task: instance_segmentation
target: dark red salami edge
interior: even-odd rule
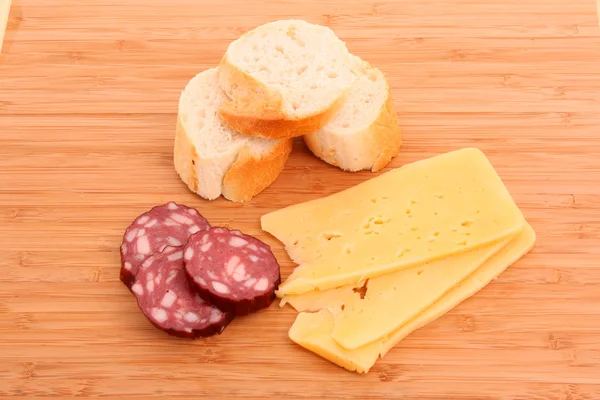
[[[178,329],[168,328],[154,321],[144,310],[144,305],[142,305],[142,297],[135,293],[135,285],[139,278],[136,277],[130,289],[136,298],[136,302],[140,310],[147,320],[152,325],[157,329],[171,336],[182,338],[193,339],[205,338],[215,335],[220,335],[225,329],[234,319],[234,315],[230,312],[220,309],[222,318],[214,322],[210,321],[204,328],[195,328],[190,331],[186,331]],[[169,246],[162,251],[154,253],[147,259],[152,265],[157,264],[160,268],[160,263],[169,262],[164,259],[177,252],[183,253],[183,247],[173,247]],[[195,290],[195,286],[189,280],[185,271],[183,260],[181,258],[181,265],[180,272],[182,279],[180,287],[188,290],[190,294],[199,296]],[[209,303],[202,299],[205,303],[202,305],[211,308],[219,309],[218,307]],[[141,277],[149,270],[143,268],[138,275]],[[153,266],[147,268],[154,268]],[[179,262],[175,260],[173,262]]]
[[[135,277],[132,272],[126,269],[122,262],[121,266],[120,275],[120,279],[123,284],[131,291],[131,287],[135,281]]]
[[[154,206],[136,217],[126,229],[122,236],[122,243],[125,243],[126,239],[125,238],[129,230],[142,216],[147,215],[149,216],[166,207],[167,207],[171,204],[177,205],[176,206],[185,210],[190,209],[195,210],[197,217],[204,221],[198,221],[198,226],[205,222],[207,227],[202,226],[201,230],[211,226],[210,225],[207,220],[195,209],[186,205],[171,201],[166,203]],[[135,281],[137,269],[144,260],[141,260],[138,265],[131,265],[127,260],[123,251],[123,246],[119,246],[119,250],[121,263],[120,276],[121,281],[129,290],[131,293],[131,287]],[[156,253],[162,251],[159,249],[155,249],[147,258],[152,256]],[[130,269],[126,268],[126,263],[130,264]],[[185,243],[181,243],[181,247],[185,246]]]
[[[233,314],[236,316],[245,316],[264,308],[268,308],[276,298],[275,291],[267,292],[262,295],[257,296],[251,299],[244,299],[237,301],[233,301],[230,299],[210,292],[199,286],[194,284],[194,279],[186,268],[186,273],[191,283],[193,284],[196,291],[202,299],[222,310]],[[281,282],[281,276],[275,283],[275,288],[277,288]]]
[[[191,332],[187,332],[171,329],[166,329],[162,327],[158,324],[148,318],[147,319],[154,327],[163,332],[171,336],[182,338],[191,339],[199,339],[221,334],[229,324],[233,321],[234,317],[233,313],[227,312],[223,312],[226,318],[222,320],[217,324],[209,325],[205,329],[201,330],[195,330]]]
[[[212,227],[207,230],[191,235],[184,249],[184,255],[185,269],[188,279],[202,299],[224,311],[230,312],[237,316],[244,316],[270,306],[276,298],[275,292],[281,282],[280,267],[270,248],[267,244],[252,236],[244,234],[239,231],[222,227]],[[252,254],[248,253],[232,252],[230,257],[242,256],[258,258],[260,262],[256,264],[246,263],[246,268],[259,265],[258,269],[265,268],[264,279],[268,280],[268,289],[253,292],[246,288],[242,290],[250,293],[245,297],[233,297],[230,292],[223,294],[217,293],[209,287],[203,287],[200,282],[212,287],[219,280],[197,271],[213,268],[215,272],[224,269],[223,264],[218,264],[225,260],[215,260],[209,261],[197,259],[198,246],[203,247],[200,238],[216,234],[229,236],[230,239],[242,240],[247,243],[248,248],[253,247],[256,252]],[[218,243],[217,238],[213,238],[215,245],[210,245],[204,254],[209,259],[216,258],[221,254],[215,247],[221,247],[221,251],[225,250],[245,251],[238,248],[229,248],[225,241]],[[243,283],[238,281],[230,285],[232,291],[238,292]],[[187,259],[187,251],[193,249],[191,259]],[[261,258],[256,257],[258,254]]]

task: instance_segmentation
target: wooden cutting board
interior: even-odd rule
[[[193,399],[349,399],[600,400],[600,34],[594,0],[414,0],[308,1],[292,0],[13,0],[6,39],[0,59],[0,274],[0,398],[30,398]],[[487,154],[539,237],[535,249],[482,291],[446,315],[406,338],[365,376],[346,371],[293,344],[286,336],[296,312],[275,305],[263,312],[235,320],[222,335],[194,342],[170,337],[152,327],[139,311],[132,296],[119,281],[119,247],[124,229],[141,211],[171,200],[197,207],[211,222],[237,228],[271,243],[287,277],[293,267],[281,245],[260,230],[258,217],[274,209],[336,192],[379,174],[343,172],[314,158],[299,140],[280,179],[248,204],[240,205],[221,199],[209,202],[191,194],[179,180],[171,164],[177,102],[181,89],[194,74],[217,63],[231,40],[256,25],[281,18],[301,18],[332,27],[353,52],[382,69],[389,78],[406,141],[400,154],[387,169],[462,147],[477,146]]]

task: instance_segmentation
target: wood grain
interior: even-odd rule
[[[14,0],[0,63],[0,293],[0,397],[20,399],[42,397],[62,399],[89,398],[318,399],[591,400],[600,399],[600,38],[594,0],[415,0],[411,1],[189,0]],[[118,278],[120,236],[134,217],[153,205],[173,200],[197,207],[212,223],[236,227],[270,242],[283,265],[284,277],[294,268],[280,244],[259,230],[259,216],[277,208],[330,194],[376,175],[366,172],[347,174],[315,159],[299,141],[283,173],[273,185],[245,206],[220,199],[209,203],[188,192],[172,168],[172,150],[177,100],[182,87],[196,72],[216,64],[229,43],[245,30],[271,20],[294,17],[331,26],[356,54],[378,66],[388,75],[404,132],[405,146],[389,168],[466,146],[480,147],[488,156],[539,236],[535,249],[485,289],[437,321],[407,337],[365,376],[349,373],[291,343],[286,335],[296,313],[276,307],[236,321],[220,336],[194,342],[168,337],[150,326]]]

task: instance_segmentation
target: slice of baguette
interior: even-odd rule
[[[180,96],[174,148],[174,165],[177,173],[190,190],[209,200],[215,199],[221,195],[234,202],[246,202],[270,185],[279,176],[292,149],[292,140],[273,140],[242,135],[224,124],[218,113],[218,109],[227,98],[218,85],[217,68],[211,68],[200,73],[190,80]]]
[[[353,55],[354,61],[354,70],[358,78],[329,122],[322,128],[304,136],[304,140],[308,147],[315,155],[328,163],[347,171],[370,170],[374,172],[379,170],[386,166],[398,153],[402,144],[401,131],[393,103],[389,86],[382,72],[368,63]]]
[[[291,138],[317,130],[327,122],[340,98],[350,87],[355,79],[351,66],[352,60],[344,42],[337,38],[332,29],[300,20],[281,20],[262,25],[246,33],[230,44],[219,65],[219,80],[221,87],[232,101],[224,104],[219,112],[231,127],[244,134],[272,138]]]

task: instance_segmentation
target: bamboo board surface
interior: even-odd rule
[[[0,62],[0,265],[0,397],[20,399],[39,397],[63,399],[81,398],[258,399],[528,399],[600,400],[600,35],[594,0],[423,0],[401,1],[199,0],[14,0]],[[257,236],[272,245],[286,277],[293,268],[281,245],[260,230],[258,217],[272,210],[339,191],[380,173],[345,173],[314,158],[298,140],[283,173],[274,184],[246,205],[235,205],[223,199],[207,202],[188,192],[171,165],[177,102],[181,89],[194,74],[217,63],[229,42],[246,30],[270,20],[297,17],[332,27],[353,52],[382,69],[389,78],[404,134],[404,147],[388,169],[462,147],[477,146],[487,154],[538,235],[535,249],[486,288],[438,320],[408,336],[364,377],[344,370],[293,344],[286,336],[296,312],[276,306],[252,316],[236,319],[221,336],[195,341],[172,338],[151,327],[118,277],[121,234],[134,217],[152,206],[172,200],[197,207],[214,225],[227,225]]]

